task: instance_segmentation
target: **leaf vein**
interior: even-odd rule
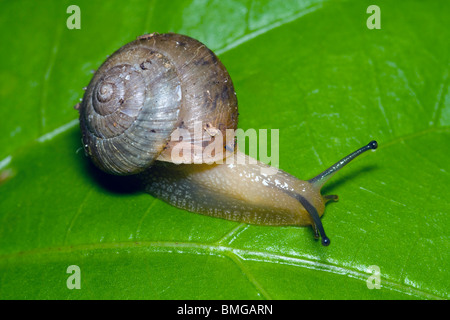
[[[246,34],[227,44],[223,47],[215,50],[216,54],[219,55],[231,50],[265,33],[283,25],[296,20],[302,17],[323,7],[322,3],[318,3],[304,10],[298,11],[289,16],[260,28]]]
[[[151,253],[156,252],[164,252],[184,254],[201,254],[214,255],[224,257],[231,257],[234,255],[244,261],[254,261],[264,263],[273,263],[292,266],[341,275],[357,279],[362,281],[366,281],[369,275],[365,272],[349,268],[345,266],[338,266],[330,263],[302,257],[294,257],[271,253],[221,246],[191,242],[138,241],[131,242],[99,243],[57,247],[51,247],[11,253],[0,255],[0,264],[4,263],[8,263],[8,260],[17,258],[22,259],[36,259],[36,255],[54,254],[56,256],[66,253],[111,249],[115,250],[120,249],[145,249]],[[424,291],[409,284],[399,282],[391,280],[382,279],[383,286],[397,292],[426,299],[442,299],[446,297],[437,294]],[[253,285],[258,286],[265,297],[270,297],[258,282],[254,282]]]

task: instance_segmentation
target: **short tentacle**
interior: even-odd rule
[[[324,199],[326,203],[330,201],[338,201],[338,197],[339,199],[338,195],[324,195],[323,198]]]

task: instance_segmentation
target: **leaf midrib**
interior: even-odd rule
[[[249,271],[238,261],[254,261],[264,263],[271,263],[287,265],[308,269],[321,272],[328,272],[337,275],[350,277],[365,282],[370,274],[354,269],[315,260],[253,250],[240,249],[214,242],[207,244],[195,242],[153,241],[127,241],[125,242],[115,242],[48,247],[0,255],[0,263],[6,263],[17,258],[23,258],[35,261],[36,256],[44,256],[50,254],[56,256],[63,253],[69,253],[86,251],[128,249],[145,249],[150,253],[170,253],[204,255],[212,255],[224,258],[230,258],[241,270],[245,276],[265,298],[270,298],[263,286],[259,284]],[[403,283],[382,278],[382,287],[402,293],[424,299],[443,299],[443,297],[424,291]]]

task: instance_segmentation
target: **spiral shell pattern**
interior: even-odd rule
[[[171,148],[170,142],[171,134],[176,128],[182,126],[187,127],[199,118],[206,123],[214,124],[218,121],[225,128],[235,128],[237,124],[237,102],[232,84],[227,72],[215,55],[201,43],[191,38],[175,34],[144,36],[122,47],[107,59],[95,73],[87,88],[79,110],[83,144],[86,153],[100,169],[109,173],[120,175],[135,174],[148,168],[164,150]],[[232,109],[232,114],[220,115],[225,110]],[[211,93],[215,94],[215,99],[211,99]]]

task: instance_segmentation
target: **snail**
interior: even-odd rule
[[[237,149],[233,133],[238,127],[238,104],[232,81],[225,67],[213,52],[200,42],[187,36],[172,33],[164,34],[154,33],[142,36],[120,48],[105,61],[94,74],[85,92],[81,103],[76,107],[79,112],[83,146],[86,154],[98,168],[110,174],[121,175],[137,174],[143,182],[147,192],[179,208],[207,215],[250,224],[265,225],[312,226],[316,238],[322,237],[322,245],[330,245],[330,240],[325,233],[320,217],[324,214],[326,201],[337,200],[337,195],[321,195],[320,190],[324,183],[340,169],[363,152],[377,148],[377,142],[373,141],[347,156],[314,178],[303,181],[281,170],[269,173],[271,167],[252,158]]]

